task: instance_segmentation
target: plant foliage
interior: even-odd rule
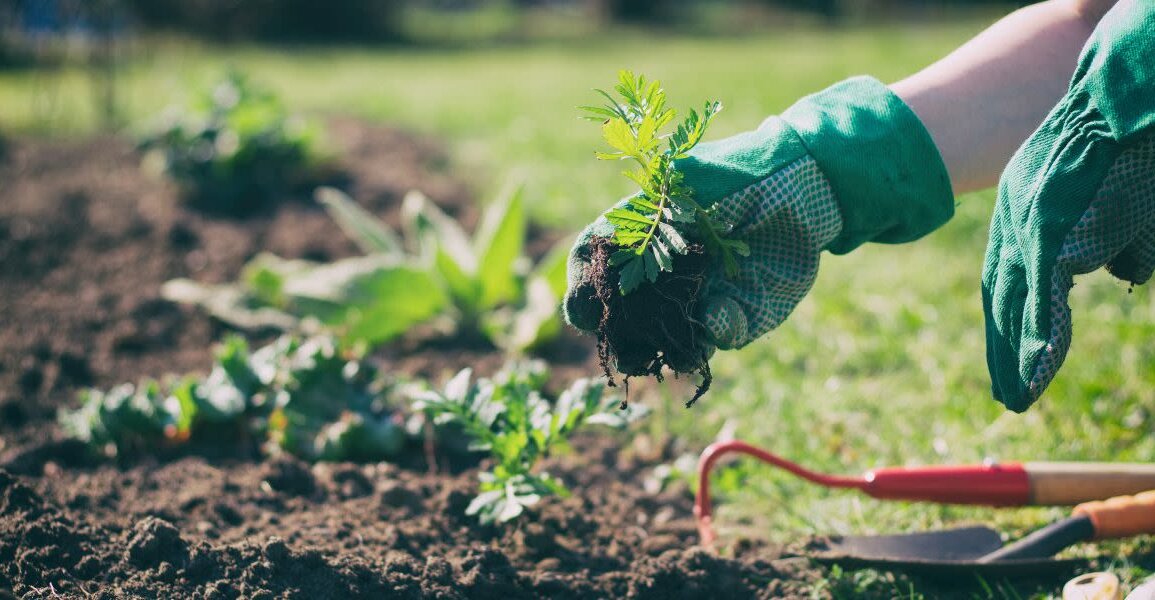
[[[164,383],[153,380],[120,385],[106,391],[90,390],[80,393],[81,407],[61,412],[60,422],[68,434],[110,454],[127,454],[160,450],[199,441],[251,439],[269,453],[287,452],[308,460],[378,460],[396,456],[405,440],[405,431],[397,416],[386,404],[387,388],[374,369],[342,350],[334,338],[321,336],[303,340],[285,336],[251,353],[244,339],[231,336],[217,349],[212,370],[206,378],[184,377]]]
[[[238,216],[248,214],[282,194],[308,183],[316,160],[316,137],[314,131],[301,120],[290,115],[279,99],[273,94],[254,85],[246,76],[234,71],[203,94],[194,106],[184,110],[169,109],[162,119],[162,125],[142,139],[141,148],[146,151],[146,164],[152,164],[181,185],[190,204],[205,210]]]
[[[748,249],[743,242],[724,238],[730,227],[693,199],[692,189],[683,182],[683,175],[675,168],[675,161],[685,158],[700,141],[711,120],[722,108],[719,102],[707,102],[700,113],[693,109],[669,135],[661,132],[675,120],[675,110],[666,106],[666,94],[657,81],[648,82],[645,77],[621,70],[615,90],[621,100],[602,90],[595,90],[608,101],[603,106],[581,106],[588,118],[602,122],[602,134],[612,151],[595,153],[599,159],[633,161],[636,165],[622,173],[640,186],[640,192],[604,214],[614,229],[614,240],[620,249],[612,255],[610,264],[620,270],[620,289],[623,294],[633,291],[644,281],[655,282],[660,272],[673,270],[673,256],[688,254],[691,243],[701,243],[721,257],[727,274],[732,276],[738,270],[735,255],[748,255]]]
[[[210,286],[184,279],[167,282],[162,293],[170,300],[200,305],[221,320],[245,329],[308,330],[312,322],[340,335],[346,343],[374,346],[398,337],[421,323],[434,322],[458,335],[485,339],[506,350],[520,353],[546,343],[562,331],[558,308],[565,286],[565,262],[568,240],[558,244],[536,265],[530,266],[524,255],[527,223],[520,188],[514,187],[485,209],[477,234],[470,238],[460,225],[418,192],[409,193],[403,205],[404,238],[340,191],[321,187],[316,195],[331,217],[367,255],[323,263],[283,259],[270,254],[259,255],[246,266],[238,283]]]
[[[568,440],[577,429],[586,424],[598,424],[621,428],[644,413],[637,407],[619,411],[619,400],[604,394],[604,383],[588,379],[578,379],[552,403],[541,394],[548,375],[542,362],[513,364],[492,378],[473,378],[471,369],[463,369],[439,391],[426,391],[418,394],[415,408],[426,412],[437,425],[457,424],[471,440],[471,449],[488,452],[493,461],[492,469],[481,472],[479,493],[466,509],[467,514],[476,516],[484,523],[510,521],[546,496],[569,494],[562,482],[536,467],[542,458],[568,447]]]

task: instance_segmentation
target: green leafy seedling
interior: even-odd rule
[[[562,482],[536,467],[541,459],[568,447],[568,440],[577,429],[586,424],[601,424],[621,429],[645,412],[636,407],[624,412],[618,409],[618,400],[605,394],[604,383],[586,379],[578,379],[551,404],[541,392],[548,375],[542,362],[531,362],[511,365],[491,379],[485,378],[473,379],[471,369],[462,370],[439,391],[426,391],[418,394],[415,408],[425,411],[436,425],[457,424],[471,440],[471,449],[487,452],[494,462],[492,469],[480,473],[479,493],[466,509],[467,514],[477,516],[482,523],[505,522],[518,517],[530,506],[551,495],[565,496],[569,493]]]
[[[218,319],[242,329],[314,332],[317,325],[340,336],[346,345],[363,344],[372,347],[392,340],[424,324],[425,329],[453,333],[464,338],[487,341],[508,352],[521,354],[543,346],[562,332],[558,306],[566,287],[566,256],[571,240],[561,240],[534,266],[524,257],[527,223],[520,186],[513,186],[487,207],[476,235],[469,237],[461,226],[419,192],[411,192],[403,202],[404,237],[336,188],[318,188],[316,198],[344,232],[367,254],[324,263],[285,259],[264,252],[247,263],[238,282],[214,285],[179,278],[166,283],[161,290],[165,299],[199,306]]]
[[[316,131],[303,120],[292,115],[275,94],[255,84],[246,75],[234,70],[206,90],[191,106],[167,109],[156,127],[142,138],[140,146],[146,153],[145,165],[163,173],[179,184],[189,205],[202,210],[233,216],[245,216],[287,193],[311,187],[324,178]]]
[[[645,77],[623,70],[615,87],[619,99],[604,90],[595,90],[608,101],[603,106],[581,106],[588,119],[601,121],[603,137],[613,151],[595,153],[599,159],[633,161],[636,165],[622,173],[641,187],[639,192],[604,215],[614,228],[614,240],[620,249],[611,256],[610,265],[620,271],[619,285],[623,294],[633,291],[644,281],[655,282],[661,272],[674,271],[673,255],[687,255],[693,242],[700,243],[720,255],[727,274],[733,276],[737,271],[736,255],[748,255],[749,249],[742,241],[725,239],[730,227],[716,218],[713,212],[695,201],[692,189],[683,183],[683,176],[675,167],[675,161],[682,159],[700,142],[711,120],[723,108],[719,102],[706,102],[700,113],[692,109],[672,133],[661,133],[676,117],[675,110],[666,106],[666,94],[658,81],[648,82]]]
[[[382,460],[397,456],[407,436],[397,413],[385,402],[390,389],[371,366],[364,363],[328,335],[301,340],[286,335],[252,352],[242,337],[230,337],[218,348],[210,374],[204,378],[188,377],[165,383],[145,379],[140,385],[124,384],[107,391],[89,390],[81,393],[79,409],[61,411],[60,422],[67,433],[106,454],[158,453],[192,441],[209,444],[257,442],[268,453],[288,452],[307,460]]]

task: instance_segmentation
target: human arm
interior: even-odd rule
[[[918,72],[889,86],[914,111],[932,136],[948,170],[955,194],[992,187],[1012,154],[1035,129],[1067,89],[1080,52],[1098,22],[1117,0],[1048,0],[1011,13],[945,57]]]

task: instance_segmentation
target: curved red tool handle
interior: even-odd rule
[[[788,471],[805,479],[824,486],[831,487],[864,489],[868,483],[861,477],[832,476],[811,471],[769,452],[738,440],[721,442],[716,442],[707,447],[700,456],[698,468],[698,478],[699,484],[694,507],[694,515],[697,520],[701,543],[706,546],[711,546],[716,539],[716,535],[712,527],[712,511],[709,488],[709,473],[718,459],[725,454],[734,453],[745,454]]]
[[[699,486],[694,508],[702,545],[710,546],[717,539],[712,527],[712,511],[709,489],[709,474],[717,460],[724,454],[735,453],[745,454],[788,471],[804,479],[825,487],[858,489],[873,497],[881,499],[981,505],[1016,506],[1031,504],[1031,483],[1027,470],[1019,463],[909,467],[892,467],[876,469],[859,476],[837,476],[818,473],[807,469],[767,451],[737,440],[712,443],[700,456],[698,470]]]

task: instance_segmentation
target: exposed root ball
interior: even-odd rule
[[[692,247],[689,254],[675,256],[674,272],[662,272],[655,283],[643,282],[638,288],[626,295],[620,293],[618,271],[609,266],[609,257],[618,249],[611,239],[597,237],[593,242],[591,282],[603,309],[597,331],[599,361],[611,386],[614,382],[611,364],[624,376],[628,385],[628,377],[651,375],[661,380],[663,367],[668,367],[676,374],[701,373],[704,379],[686,405],[691,406],[709,389],[712,379],[708,361],[710,350],[704,326],[693,317],[709,260],[699,246]]]

